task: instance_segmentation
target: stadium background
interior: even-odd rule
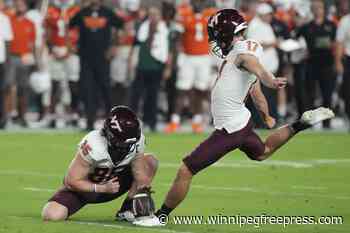
[[[55,62],[55,47],[65,47],[66,45],[56,46],[52,35],[60,16],[48,17],[57,9],[68,9],[64,24],[68,27],[69,20],[81,6],[88,3],[88,1],[77,2],[65,0],[51,1],[47,17],[43,18],[38,15],[41,5],[41,1],[28,1],[29,8],[26,14],[36,25],[36,34],[35,43],[27,54],[38,54],[36,61],[24,66],[30,69],[19,83],[31,83],[25,86],[26,100],[21,102],[20,93],[14,82],[8,85],[6,80],[11,79],[11,62],[6,63],[2,80],[1,96],[4,104],[0,127],[8,130],[25,128],[34,129],[70,129],[77,130],[86,128],[86,110],[84,106],[84,92],[79,84],[79,68],[72,69],[68,67],[79,67],[79,60],[76,55],[79,46],[76,42],[78,35],[70,33],[64,33],[73,38],[70,44],[70,58]],[[159,88],[154,89],[159,95],[156,102],[150,105],[156,105],[157,122],[156,127],[150,127],[146,119],[145,130],[166,131],[172,121],[174,112],[181,116],[183,125],[180,129],[187,131],[191,129],[190,125],[200,120],[201,128],[210,129],[211,119],[209,113],[209,95],[202,98],[203,109],[196,109],[194,105],[198,105],[198,101],[189,101],[189,98],[182,100],[184,107],[176,110],[176,102],[183,93],[177,87],[176,83],[182,73],[187,74],[183,65],[177,59],[184,47],[190,47],[203,46],[183,39],[179,27],[183,26],[181,21],[186,15],[186,9],[190,7],[190,1],[173,1],[162,7],[162,1],[107,1],[103,3],[110,7],[125,23],[125,28],[119,31],[119,41],[113,44],[115,56],[109,60],[110,69],[109,78],[112,104],[124,104],[135,108],[131,100],[134,96],[133,89],[138,68],[137,57],[137,49],[134,53],[134,61],[130,62],[129,53],[135,39],[139,25],[147,18],[147,9],[151,6],[156,6],[170,16],[174,6],[176,13],[173,18],[166,19],[170,32],[169,41],[175,45],[169,49],[171,53],[166,64],[171,60],[171,75],[163,76],[159,81]],[[305,110],[322,105],[325,101],[320,90],[316,75],[308,74],[309,67],[307,48],[301,49],[288,53],[281,50],[280,45],[288,39],[300,39],[299,29],[312,19],[309,1],[296,1],[277,1],[269,2],[274,8],[274,21],[272,25],[276,42],[273,49],[277,50],[279,56],[271,58],[279,63],[277,70],[273,70],[276,75],[287,76],[289,80],[289,85],[287,89],[278,93],[268,90],[264,90],[269,100],[271,114],[278,120],[279,125],[295,120]],[[342,80],[334,68],[330,74],[329,80],[337,80],[335,84],[330,84],[331,108],[335,110],[337,117],[330,125],[323,128],[342,130],[348,128],[347,118],[345,113],[346,99],[344,94],[346,88],[342,88]],[[204,12],[211,12],[218,8],[226,6],[240,8],[249,22],[254,18],[259,1],[198,1],[204,18],[207,17]],[[326,1],[326,18],[338,26],[341,17],[346,14],[348,10],[347,1]],[[217,68],[220,61],[213,59],[207,66],[211,67],[209,79],[215,80]],[[12,1],[4,1],[3,12],[11,17],[15,11]],[[103,119],[104,113],[104,100],[99,93],[99,102],[101,107],[96,109],[99,119]],[[139,106],[134,110],[138,111],[140,116],[152,115],[150,108],[145,111]],[[329,54],[331,62],[335,61],[334,37]],[[255,112],[254,118],[258,128],[264,127]],[[204,37],[200,40],[207,40],[204,23],[201,27]],[[8,57],[17,56],[10,49]],[[254,111],[254,107],[248,102],[249,108]],[[146,96],[139,96],[141,103]],[[204,49],[203,58],[209,52]],[[96,127],[100,126],[102,121],[97,121]],[[27,106],[22,106],[22,102],[28,102]],[[196,120],[196,115],[202,115],[202,117]],[[207,86],[206,91],[211,88]],[[184,32],[188,34],[193,32]]]
[[[3,114],[1,116],[0,151],[1,211],[0,232],[89,232],[104,231],[181,233],[186,232],[323,232],[348,232],[349,205],[350,193],[348,184],[350,163],[348,146],[349,140],[349,125],[345,110],[345,95],[348,91],[342,87],[342,78],[334,68],[332,78],[338,81],[332,90],[332,108],[337,115],[329,127],[320,125],[293,140],[269,161],[262,163],[248,161],[240,152],[232,153],[216,165],[196,177],[191,194],[181,207],[175,211],[175,215],[258,215],[265,213],[269,215],[318,216],[342,216],[346,222],[341,225],[295,225],[284,228],[278,225],[269,225],[258,228],[251,226],[242,227],[223,225],[185,225],[179,226],[170,224],[165,228],[153,230],[133,227],[124,223],[115,223],[113,217],[121,202],[122,198],[107,204],[89,206],[77,214],[67,223],[57,223],[43,224],[40,217],[41,208],[57,187],[61,186],[61,180],[75,152],[76,146],[85,133],[86,123],[83,100],[79,100],[75,110],[71,105],[72,95],[68,79],[58,81],[60,88],[59,95],[52,97],[52,88],[56,84],[48,77],[52,76],[50,62],[53,56],[52,45],[46,32],[47,25],[44,19],[38,24],[42,34],[42,40],[33,44],[31,53],[40,48],[43,67],[32,62],[27,76],[22,77],[31,81],[28,87],[28,106],[22,120],[18,110],[18,89],[14,86],[1,87],[1,96],[10,97],[5,101]],[[180,114],[182,121],[179,133],[171,134],[164,132],[171,122],[174,97],[177,91],[175,83],[178,66],[172,66],[173,71],[170,79],[161,79],[157,101],[157,123],[154,129],[146,124],[147,150],[155,153],[160,161],[160,167],[153,186],[156,191],[154,196],[157,207],[162,202],[183,156],[190,152],[212,130],[208,98],[204,98],[202,125],[205,132],[188,133],[193,131],[193,107],[189,98],[185,102],[185,107]],[[115,55],[111,61],[111,73],[112,104],[128,104],[132,94],[131,88],[135,79],[136,60],[132,69],[127,71],[128,55],[137,28],[147,16],[147,8],[154,5],[161,9],[161,1],[113,0],[103,2],[114,10],[126,23],[124,29],[120,32]],[[321,105],[323,100],[318,83],[314,81],[315,95],[310,90],[308,84],[302,82],[295,85],[296,80],[304,80],[308,68],[307,51],[304,47],[295,52],[302,54],[301,59],[292,60],[291,52],[282,52],[278,58],[280,65],[278,71],[288,77],[289,85],[285,93],[272,93],[274,113],[280,125],[296,120],[298,114],[300,93],[304,93],[300,101],[312,102],[305,109]],[[287,29],[287,38],[298,39],[298,30],[312,19],[309,1],[284,1],[268,1],[274,8],[274,15]],[[259,1],[240,0],[235,1],[201,1],[203,8],[212,7],[221,8],[223,3],[241,10],[250,21],[254,18]],[[326,2],[326,18],[338,26],[341,17],[349,13],[348,1],[334,1],[330,0]],[[7,0],[1,10],[9,17],[13,16],[13,2]],[[104,114],[104,107],[99,107],[96,127],[100,127]],[[40,10],[41,1],[27,1],[34,11]],[[167,1],[175,4],[176,8],[185,7],[190,1]],[[5,81],[12,64],[5,62],[5,72],[0,78]],[[63,7],[68,1],[50,1],[51,6]],[[182,50],[181,39],[175,37],[176,44],[175,51]],[[256,127],[263,128],[258,115],[254,114]],[[212,74],[214,79],[217,64],[215,59],[212,63]],[[177,26],[178,19],[176,15],[170,22]],[[146,114],[143,109],[138,108],[140,117]],[[332,46],[330,60],[334,61],[334,51]],[[33,79],[32,74],[38,71],[40,75]],[[266,132],[262,129],[259,134],[266,137]],[[75,67],[77,63],[68,63],[70,67]],[[100,98],[98,106],[104,106]],[[89,2],[84,1],[76,4],[84,4]],[[12,57],[10,50],[7,56]],[[280,43],[282,38],[277,36]]]

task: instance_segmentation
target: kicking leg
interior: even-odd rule
[[[284,126],[278,129],[274,132],[266,139],[265,146],[265,150],[263,154],[254,159],[261,161],[266,159],[269,157],[277,150],[286,143],[299,132],[309,128],[316,124],[334,117],[334,113],[329,109],[322,107],[314,110],[307,111],[303,114],[299,121],[289,125]]]
[[[171,211],[179,205],[185,198],[190,188],[191,182],[194,175],[217,161],[229,152],[239,147],[242,143],[242,141],[246,134],[251,131],[252,125],[250,124],[242,130],[230,134],[223,130],[215,130],[212,135],[202,143],[189,155],[183,159],[183,163],[179,169],[176,177],[171,187],[161,208],[156,213],[157,216],[164,215],[169,215]]]

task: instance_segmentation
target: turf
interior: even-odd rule
[[[209,168],[196,176],[190,193],[182,205],[175,211],[173,215],[260,215],[264,213],[268,215],[287,216],[342,216],[344,223],[340,225],[290,225],[285,228],[280,225],[264,225],[258,228],[252,225],[240,227],[236,225],[180,225],[170,224],[162,228],[152,229],[135,227],[128,224],[115,222],[113,217],[123,199],[104,204],[87,206],[65,223],[43,223],[40,218],[41,209],[54,190],[61,185],[62,178],[80,140],[82,134],[66,133],[55,134],[49,133],[19,133],[13,134],[1,133],[0,138],[0,210],[0,232],[13,233],[58,233],[69,232],[82,233],[111,232],[158,232],[162,233],[191,232],[195,233],[210,232],[285,232],[324,233],[349,232],[350,206],[350,164],[349,135],[332,133],[327,134],[307,133],[299,135],[277,153],[267,163],[250,162],[239,150],[228,155],[217,166]],[[157,206],[160,205],[176,173],[176,168],[184,155],[189,152],[206,136],[186,135],[163,135],[156,134],[147,136],[147,151],[156,153],[161,164],[153,186],[156,192],[154,196]]]

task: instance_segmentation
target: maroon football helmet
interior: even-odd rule
[[[209,18],[207,28],[208,28],[209,42],[211,44],[212,52],[221,58],[225,57],[233,47],[232,43],[234,36],[239,34],[243,32],[248,26],[247,22],[246,22],[241,14],[237,10],[233,9],[222,9],[217,12]]]
[[[104,125],[102,130],[103,134],[106,138],[108,143],[108,149],[114,163],[116,164],[125,158],[132,150],[136,150],[136,144],[139,140],[141,136],[141,129],[140,122],[138,118],[134,112],[129,108],[125,106],[117,106],[112,108],[107,119],[105,120]]]

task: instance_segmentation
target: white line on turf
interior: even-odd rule
[[[98,226],[121,229],[129,229],[135,231],[135,227],[143,230],[155,232],[174,233],[191,233],[193,232],[185,231],[187,232],[167,229],[159,229],[152,227],[154,228],[143,228],[145,227],[140,228],[135,226],[134,227],[122,226],[114,224],[107,224],[95,222],[91,222],[79,221],[69,220],[68,223],[73,223],[83,225],[89,225]]]
[[[275,191],[262,190],[254,188],[248,187],[229,187],[213,186],[195,185],[191,185],[191,188],[206,190],[221,191],[222,191],[245,192],[266,194],[274,196],[280,196],[287,197],[285,196],[295,197],[299,197],[320,198],[333,199],[346,200],[350,200],[350,196],[336,195],[317,194],[313,193],[303,193]],[[163,183],[160,185],[169,187],[171,185],[169,184]]]
[[[162,233],[192,233],[194,232],[186,231],[179,231],[167,229],[155,228],[149,228],[133,226],[125,226],[114,224],[108,224],[99,222],[83,221],[69,220],[64,223],[70,224],[74,224],[85,225],[110,228],[121,229],[126,229],[135,231],[137,229],[141,229],[145,231],[159,232]],[[39,218],[30,217],[18,216],[8,216],[10,217],[22,219],[26,219],[39,220]]]
[[[57,190],[53,189],[49,189],[41,188],[30,187],[26,187],[22,189],[26,191],[41,192],[53,192]]]
[[[324,187],[312,186],[308,186],[296,185],[292,185],[294,186],[290,186],[294,189],[298,189],[313,190],[327,190],[328,188],[329,187]]]
[[[33,176],[50,177],[54,177],[54,178],[58,177],[62,177],[62,175],[56,174],[50,174],[43,172],[28,171],[10,170],[0,170],[0,174],[3,175],[8,175],[12,176],[12,175],[29,176]]]
[[[296,168],[310,168],[321,165],[344,165],[348,166],[350,163],[350,159],[315,159],[313,160],[300,160],[296,161],[288,160],[271,160],[260,162],[250,161],[248,160],[244,161],[240,160],[229,162],[219,162],[212,165],[212,167],[223,168],[260,168],[264,167],[269,166]],[[166,168],[177,168],[181,165],[178,163],[160,163],[160,166]]]
[[[239,192],[254,193],[258,193],[265,194],[273,196],[294,197],[320,198],[330,199],[349,200],[350,200],[350,196],[336,195],[318,194],[312,193],[290,192],[275,191],[271,191],[253,188],[251,187],[230,187],[199,185],[191,185],[191,188],[204,190],[215,191],[220,191]],[[31,187],[26,187],[22,189],[26,191],[41,192],[49,192],[51,193],[55,191],[54,189],[45,188]],[[166,183],[162,183],[159,185],[168,187],[172,184]]]
[[[300,168],[312,168],[316,166],[325,165],[333,165],[350,166],[350,159],[315,159],[313,160],[295,160],[297,161],[289,160],[272,160],[260,162],[256,162],[247,160],[245,161],[241,160],[226,162],[219,162],[212,165],[212,167],[221,168],[254,168],[273,167],[273,166],[277,167]],[[0,170],[0,175],[16,175],[31,176],[54,177],[62,177],[62,174],[49,174],[45,172],[30,171],[10,170]],[[180,165],[180,163],[160,163],[160,168],[178,168]]]

